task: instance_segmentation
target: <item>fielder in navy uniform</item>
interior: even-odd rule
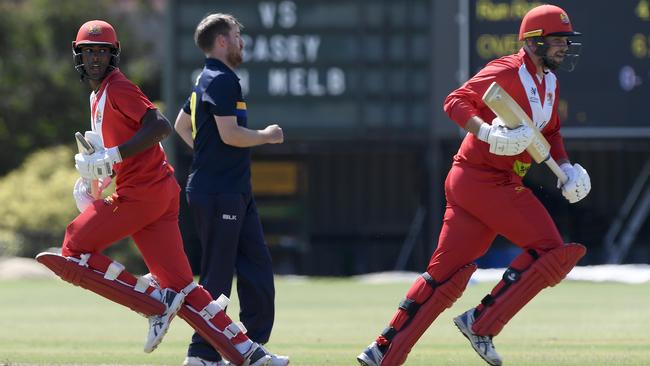
[[[237,290],[241,306],[240,317],[251,339],[262,344],[269,340],[274,320],[274,288],[271,258],[264,236],[252,192],[250,171],[251,157],[250,146],[283,143],[283,131],[277,124],[270,125],[262,130],[247,129],[247,110],[238,78],[233,69],[242,63],[243,43],[240,36],[241,25],[232,15],[216,13],[206,16],[198,25],[194,35],[195,43],[205,54],[205,66],[196,81],[192,92],[176,119],[175,128],[179,135],[194,151],[192,166],[186,189],[189,206],[198,230],[202,248],[200,282],[210,293],[230,296],[233,274],[237,274]],[[184,366],[222,365],[221,355],[197,333],[192,338]],[[290,362],[287,356],[274,356],[270,365],[285,365]]]

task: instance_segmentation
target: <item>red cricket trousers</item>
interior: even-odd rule
[[[115,194],[109,198],[96,201],[68,225],[63,244],[62,255],[77,257],[84,253],[100,253],[114,243],[126,237],[131,236],[139,249],[148,268],[162,286],[178,291],[193,281],[191,269],[183,248],[183,243],[178,224],[179,196],[180,189],[173,176],[170,176],[163,181],[156,183],[155,196],[139,197],[126,197]],[[99,258],[108,258],[101,256],[95,256]]]
[[[431,258],[427,271],[436,281],[443,281],[464,266],[485,254],[498,233],[522,248],[546,251],[564,244],[555,224],[546,209],[530,190],[522,185],[521,178],[513,173],[496,171],[483,167],[472,166],[462,162],[454,162],[445,182],[445,190],[447,203],[437,248]]]

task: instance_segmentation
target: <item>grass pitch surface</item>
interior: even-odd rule
[[[0,281],[0,365],[79,365],[84,364],[139,365],[181,365],[192,330],[180,319],[175,319],[169,332],[163,342],[153,354],[144,354],[142,349],[147,327],[146,320],[138,315],[91,293],[58,280]],[[650,284],[632,285],[605,283],[566,282],[543,292],[518,314],[494,341],[505,365],[650,366]],[[276,324],[269,347],[273,352],[290,355],[292,366],[333,366],[356,365],[355,357],[384,328],[410,284],[364,284],[351,280],[330,280],[326,279],[292,280],[279,278],[276,282],[277,292]],[[486,365],[474,352],[468,343],[452,324],[452,317],[475,305],[491,288],[492,284],[469,285],[464,295],[452,308],[441,315],[413,349],[406,364],[415,366],[462,365]],[[234,295],[228,314],[237,319],[237,301]]]

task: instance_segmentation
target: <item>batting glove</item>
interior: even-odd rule
[[[90,155],[78,154],[75,155],[75,167],[82,177],[88,179],[100,179],[113,175],[113,165],[122,161],[122,159],[118,147],[112,147],[107,149],[96,152]]]
[[[492,154],[504,156],[513,156],[522,153],[532,141],[534,132],[529,126],[525,124],[513,129],[508,129],[499,118],[495,118],[491,125],[484,123],[480,126],[479,132],[477,135],[478,139],[487,143],[490,145],[489,150]]]
[[[569,163],[563,163],[560,167],[568,177],[566,183],[562,184],[558,178],[557,187],[562,189],[563,196],[571,203],[576,203],[587,196],[591,189],[590,177],[585,169],[581,165],[577,164],[572,165]]]

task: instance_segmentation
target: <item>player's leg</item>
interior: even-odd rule
[[[484,254],[496,235],[494,231],[473,214],[464,209],[463,205],[459,204],[467,194],[461,189],[468,187],[474,192],[482,192],[484,180],[478,178],[467,169],[455,163],[447,177],[445,184],[446,198],[448,202],[438,243],[438,247],[434,253],[425,274],[436,280],[459,278],[456,271]],[[382,362],[366,363],[370,365],[378,364],[385,365],[398,365],[404,362],[410,348],[436,317],[445,308],[438,306],[437,313],[431,314],[424,322],[418,321],[423,325],[416,333],[402,332],[404,338],[408,338],[402,347],[395,349],[402,351],[391,356],[388,352]],[[464,334],[476,350],[476,342],[488,342],[488,346],[481,355],[483,358],[500,362],[500,357],[496,352],[490,338],[484,337],[477,338],[472,334]],[[425,285],[426,281],[418,280],[410,290],[407,299],[428,294]],[[457,297],[461,295],[466,282],[458,281],[456,288]],[[393,322],[405,318],[406,310],[395,315]],[[379,349],[381,344],[387,341],[379,337],[374,344]],[[423,312],[421,307],[415,317],[416,318]],[[456,298],[447,301],[449,307]],[[390,326],[387,332],[390,338],[392,332]],[[481,203],[480,198],[475,198],[476,202]],[[438,294],[437,289],[433,294]],[[396,343],[394,338],[391,343]],[[395,338],[400,337],[399,333]]]
[[[246,213],[239,243],[236,268],[237,278],[237,289],[241,307],[240,318],[248,330],[249,337],[260,343],[268,343],[274,320],[274,302],[275,294],[271,256],[265,241],[262,227],[255,203],[251,196],[248,195]]]
[[[274,300],[275,294],[271,256],[265,241],[261,223],[254,200],[251,194],[244,196],[248,204],[239,243],[236,268],[237,274],[237,287],[240,304],[240,319],[248,330],[248,335],[253,341],[263,344],[268,342],[274,322]],[[289,357],[275,355],[269,365],[278,366],[283,366],[289,363]]]
[[[492,365],[500,365],[502,361],[485,357],[492,346],[491,340],[518,311],[543,288],[558,283],[573,267],[584,253],[584,247],[574,244],[564,245],[557,229],[547,211],[529,190],[515,180],[497,185],[488,185],[479,190],[470,185],[457,184],[457,188],[465,193],[458,196],[463,206],[484,222],[495,231],[505,236],[514,243],[526,250],[514,259],[503,278],[489,295],[485,297],[480,305],[455,318],[454,322],[469,340],[479,355]]]
[[[450,306],[460,297],[476,267],[472,262],[486,251],[495,236],[494,232],[461,208],[452,203],[448,203],[437,248],[432,257],[426,272],[416,280],[407,293],[387,328],[358,358],[361,365],[374,366],[393,366],[403,364],[412,347],[440,313]]]
[[[503,277],[490,294],[483,299],[474,312],[476,318],[472,329],[479,334],[494,336],[498,334],[504,326],[518,311],[544,288],[555,285],[560,282],[585,254],[585,249],[582,245],[571,243],[565,245],[549,213],[530,190],[516,185],[507,185],[492,193],[492,197],[501,197],[499,210],[508,220],[499,220],[493,216],[485,219],[492,227],[511,241],[525,250],[513,260]]]
[[[226,194],[212,195],[188,193],[188,202],[202,248],[200,275],[200,284],[215,298],[222,294],[230,296],[240,232],[245,214],[245,209],[241,194]],[[210,362],[217,362],[222,358],[208,341],[203,338],[199,333],[195,332],[192,337],[187,353],[188,359],[195,358]]]
[[[63,243],[62,256],[50,253],[40,253],[37,259],[51,269],[64,280],[92,291],[108,299],[131,308],[136,311],[145,314],[154,314],[164,312],[164,306],[159,301],[162,297],[162,293],[147,285],[149,281],[145,279],[138,279],[126,271],[124,266],[99,253],[113,243],[129,235],[159,214],[154,206],[143,215],[137,215],[133,209],[138,203],[124,202],[119,199],[96,201],[86,210],[68,225]]]
[[[182,318],[227,359],[237,365],[249,365],[253,366],[266,365],[272,357],[266,351],[257,344],[251,341],[245,334],[245,328],[236,324],[227,316],[225,311],[229,301],[227,297],[222,295],[214,301],[210,293],[201,286],[192,282],[192,275],[188,260],[183,250],[182,241],[177,221],[178,209],[178,200],[172,200],[168,213],[133,236],[150,270],[161,285],[176,289],[184,295],[185,302],[177,314]]]

